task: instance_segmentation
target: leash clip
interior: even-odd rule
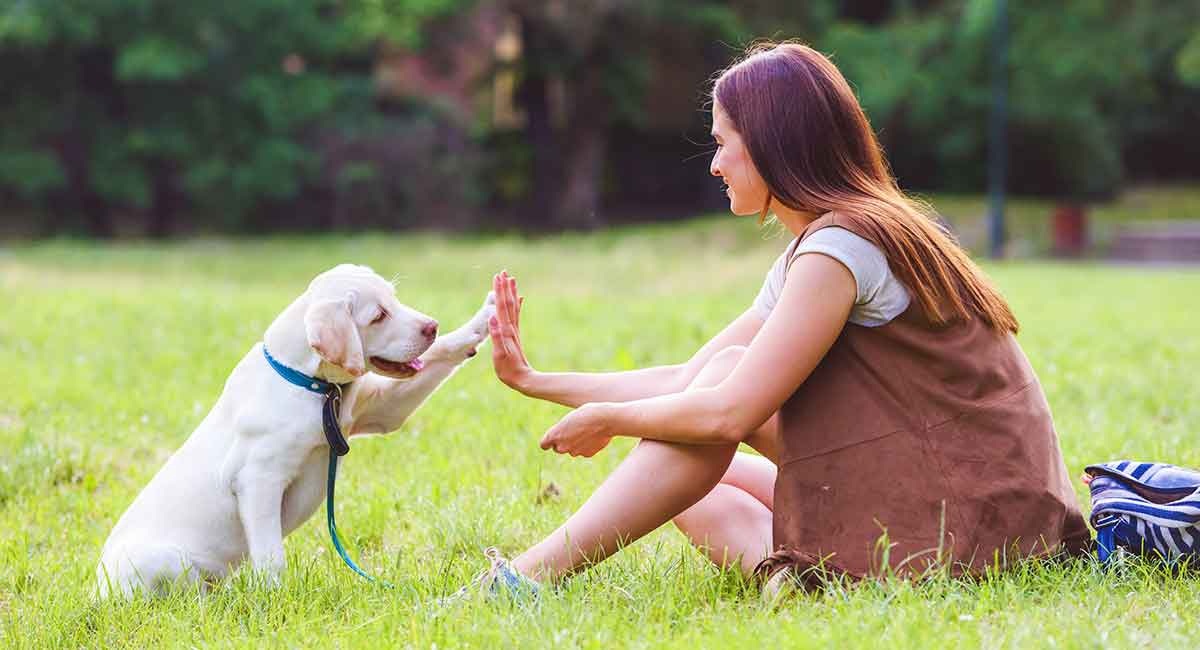
[[[333,383],[333,387],[327,394],[322,417],[324,434],[333,454],[338,457],[345,456],[350,451],[349,444],[340,427],[339,420],[342,391],[341,386]]]

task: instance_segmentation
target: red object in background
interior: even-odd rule
[[[1083,207],[1076,204],[1059,204],[1052,215],[1052,226],[1053,232],[1052,251],[1056,256],[1073,257],[1082,256],[1087,246],[1087,216]]]

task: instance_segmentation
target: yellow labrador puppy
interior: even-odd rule
[[[222,578],[247,559],[274,582],[285,566],[283,538],[312,515],[324,498],[330,449],[321,425],[325,396],[315,390],[325,382],[343,385],[339,422],[346,435],[393,432],[487,337],[487,322],[495,310],[492,294],[468,324],[437,338],[437,321],[397,302],[392,285],[365,266],[341,265],[316,277],[303,294],[284,310],[233,370],[217,403],[181,448],[171,457],[120,518],[104,546],[97,571],[98,595],[130,594],[142,587],[154,591],[174,579],[209,580]],[[305,388],[284,378],[286,373],[315,381]]]

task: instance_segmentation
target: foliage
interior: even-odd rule
[[[223,215],[233,224],[244,224],[253,209],[296,196],[314,177],[321,162],[309,141],[313,132],[360,124],[371,114],[373,96],[369,76],[375,43],[381,33],[392,33],[398,42],[416,46],[421,23],[466,3],[423,0],[357,0],[335,4],[324,0],[171,3],[148,0],[21,0],[0,6],[0,83],[11,92],[0,105],[0,120],[23,127],[0,133],[0,184],[49,199],[48,191],[72,189],[75,194],[95,194],[104,204],[171,213],[182,196],[192,201],[200,213]]]
[[[118,215],[143,214],[149,234],[169,234],[182,213],[207,221],[203,229],[352,228],[427,225],[423,213],[455,215],[433,222],[461,227],[473,222],[464,208],[491,202],[492,220],[511,219],[531,229],[595,227],[609,221],[604,208],[622,200],[654,204],[665,197],[690,211],[712,206],[695,188],[704,180],[702,165],[685,167],[699,181],[669,184],[707,131],[702,107],[709,77],[757,38],[799,38],[830,54],[854,85],[903,185],[922,189],[978,192],[983,187],[988,150],[987,123],[992,106],[992,53],[997,0],[815,0],[801,3],[770,0],[323,0],[168,3],[160,0],[11,0],[0,5],[0,121],[0,207],[33,205],[54,218],[43,231],[112,235]],[[1080,0],[1060,3],[1008,0],[1010,30],[1008,77],[1010,178],[1015,192],[1073,199],[1113,196],[1130,180],[1194,176],[1200,149],[1200,4]],[[516,103],[526,122],[515,132],[504,132],[483,116],[450,115],[440,97],[383,98],[371,75],[382,53],[399,49],[436,60],[474,33],[437,28],[482,17],[518,21],[523,41],[521,57],[493,68],[517,80]],[[613,139],[630,136],[681,144],[633,156]],[[688,100],[665,109],[653,104],[660,84]],[[682,125],[655,112],[685,112]]]
[[[1147,171],[1129,159],[1142,138],[1168,130],[1178,139],[1173,152],[1159,150],[1153,154],[1169,157],[1177,170],[1188,168],[1180,152],[1200,151],[1200,138],[1179,119],[1156,119],[1155,113],[1176,106],[1200,107],[1200,93],[1187,93],[1185,74],[1173,74],[1177,65],[1186,70],[1185,42],[1199,34],[1200,6],[1190,3],[1130,3],[1117,0],[1076,0],[1065,5],[1011,0],[1008,73],[1010,177],[1016,191],[1064,197],[1110,196],[1120,189],[1131,164],[1139,171]],[[969,0],[961,3],[938,3],[926,11],[902,13],[881,25],[838,22],[816,41],[819,48],[830,52],[860,93],[860,98],[884,140],[899,178],[924,187],[964,190],[982,188],[988,148],[986,125],[992,102],[991,67],[996,0]]]

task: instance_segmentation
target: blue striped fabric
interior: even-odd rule
[[[1168,560],[1200,559],[1200,472],[1167,464],[1138,462],[1125,460],[1088,466],[1085,470],[1092,478],[1090,485],[1092,505],[1091,523],[1097,531],[1097,553],[1100,561],[1106,561],[1118,547],[1135,553],[1156,555]]]

